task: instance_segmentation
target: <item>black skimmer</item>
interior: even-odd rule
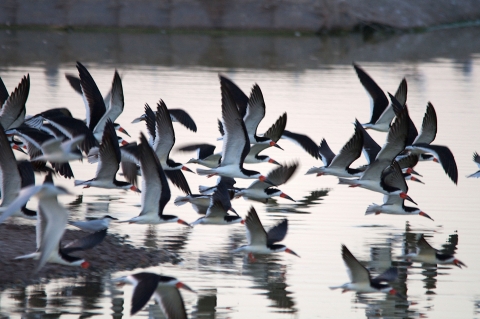
[[[474,152],[473,155],[473,160],[477,165],[479,169],[478,171],[474,173],[467,176],[468,177],[470,178],[471,177],[479,178],[480,176],[480,157],[478,153],[476,152]]]
[[[0,212],[4,212],[10,204],[14,202],[22,188],[29,186],[35,183],[33,168],[29,162],[17,162],[10,146],[10,143],[0,124],[0,190],[2,201],[0,205]],[[36,212],[29,210],[23,205],[18,211],[13,212],[13,216],[19,216],[31,219],[36,219]]]
[[[314,158],[316,159],[320,159],[320,155],[318,151],[318,147],[316,143],[309,137],[306,135],[289,131],[285,129],[282,135],[282,138],[289,140],[300,146],[310,155]]]
[[[57,163],[64,163],[75,160],[80,160],[83,158],[81,153],[76,151],[79,144],[83,142],[85,136],[81,135],[69,140],[63,141],[54,138],[46,141],[40,145],[42,153],[43,154],[33,158],[31,158],[31,161],[47,161]]]
[[[182,109],[169,109],[169,111],[172,122],[177,122],[181,124],[188,129],[194,132],[198,131],[197,130],[197,127],[193,119],[187,112]],[[134,119],[131,123],[137,123],[141,121],[146,121],[148,115],[145,113],[139,117]]]
[[[251,91],[250,97],[246,98],[246,96],[240,88],[230,80],[223,75],[219,74],[221,86],[226,88],[229,92],[234,104],[235,104],[240,115],[243,119],[250,144],[264,144],[268,147],[273,146],[282,149],[281,147],[277,145],[275,141],[264,135],[263,136],[257,135],[258,126],[262,119],[264,118],[266,109],[263,94],[258,84],[254,84]],[[223,137],[223,131],[221,122],[219,122],[219,129]]]
[[[433,220],[430,216],[418,208],[406,206],[404,204],[404,199],[396,195],[384,195],[384,203],[381,205],[373,204],[367,207],[365,215],[374,214],[378,215],[379,213],[398,215],[419,215]],[[403,174],[398,163],[394,162],[393,164],[386,168],[382,174],[382,183],[385,187],[389,187],[402,190],[405,194],[409,191]]]
[[[400,189],[383,184],[381,181],[382,172],[391,164],[395,158],[405,147],[408,130],[408,111],[406,107],[397,116],[392,125],[387,136],[386,142],[376,157],[374,162],[371,163],[359,179],[350,179],[339,177],[339,184],[346,184],[351,186],[349,187],[357,187],[357,186],[387,195],[396,195],[413,202],[411,198],[404,192]]]
[[[215,192],[210,197],[210,202],[206,212],[205,216],[201,217],[191,224],[193,226],[199,224],[224,225],[228,225],[242,222],[242,218],[238,215],[229,215],[227,211],[231,210],[235,212],[231,206],[229,189],[233,188],[234,183],[236,182],[232,179],[227,177],[221,177],[220,182],[217,184]]]
[[[248,245],[243,245],[233,251],[236,252],[243,252],[248,253],[250,260],[254,260],[253,254],[270,254],[278,252],[284,252],[292,254],[300,258],[295,252],[283,245],[275,243],[282,241],[285,237],[288,229],[288,220],[284,219],[279,223],[271,228],[266,232],[253,206],[252,206],[249,211],[247,216],[244,222],[246,226],[246,230]]]
[[[24,76],[19,84],[12,93],[8,96],[8,92],[5,87],[3,87],[2,100],[5,98],[5,92],[7,92],[6,99],[1,103],[0,116],[0,123],[5,130],[16,127],[22,124],[25,118],[26,109],[25,104],[27,100],[29,94],[30,84],[30,78],[28,73],[27,76]],[[3,80],[2,83],[3,86]]]
[[[124,99],[122,81],[117,71],[115,71],[111,89],[104,100],[93,78],[87,69],[81,63],[77,61],[77,69],[79,73],[82,96],[84,100],[86,109],[86,120],[87,126],[93,133],[96,139],[99,140],[103,137],[103,131],[107,119],[111,120],[113,124],[116,119],[120,116],[124,108]],[[117,123],[115,128],[121,132],[129,136],[129,134],[121,127]]]
[[[339,177],[352,177],[356,176],[358,177],[362,174],[361,170],[349,168],[350,166],[355,160],[359,158],[362,152],[363,144],[363,134],[361,128],[361,124],[356,120],[355,127],[355,133],[343,147],[337,155],[332,152],[325,139],[323,139],[319,147],[319,152],[324,165],[323,167],[314,167],[308,170],[306,174],[317,174],[317,176],[328,175],[333,175]]]
[[[166,318],[177,319],[186,319],[187,317],[184,303],[178,289],[182,288],[192,292],[195,292],[189,287],[175,278],[146,272],[142,272],[112,280],[116,283],[130,284],[134,286],[134,290],[131,303],[130,315],[133,316],[144,307],[153,295],[163,312]]]
[[[419,155],[421,160],[432,158],[431,156],[421,156],[424,155],[433,155],[433,161],[440,163],[445,172],[456,185],[458,181],[458,171],[455,159],[453,154],[447,146],[439,145],[432,145],[437,133],[437,118],[435,110],[430,101],[427,105],[426,112],[423,119],[421,131],[415,138],[412,143],[404,148],[411,154],[415,154]]]
[[[170,158],[170,153],[175,143],[175,134],[169,112],[163,100],[157,103],[157,110],[155,114],[155,135],[153,136],[153,143],[152,147],[156,154],[165,173],[170,180],[186,194],[191,194],[190,188],[182,172],[183,171],[193,172],[189,168],[182,164],[174,161]],[[144,108],[149,108],[147,103]]]
[[[268,179],[257,171],[249,170],[243,168],[243,162],[245,158],[250,150],[250,144],[246,128],[233,99],[226,86],[221,85],[222,97],[222,116],[224,125],[225,133],[223,140],[222,157],[221,164],[217,167],[209,170],[201,169],[196,170],[199,175],[208,175],[210,176],[217,175],[235,178],[257,179],[269,183]]]
[[[90,264],[83,259],[69,255],[60,248],[60,241],[64,233],[68,218],[69,212],[57,202],[57,195],[65,195],[70,193],[61,187],[54,186],[51,178],[51,174],[48,174],[43,185],[32,186],[22,189],[15,201],[11,203],[9,207],[0,218],[0,224],[12,214],[26,204],[29,199],[34,196],[38,198],[37,235],[37,251],[33,253],[18,257],[15,259],[24,259],[31,258],[38,259],[39,262],[35,272],[38,272],[47,262],[73,266],[80,266],[83,268],[88,268]]]
[[[46,162],[42,160],[37,159],[43,155],[42,145],[47,145],[48,150],[48,144],[52,142],[56,138],[43,131],[23,125],[22,126],[6,131],[7,134],[13,134],[18,136],[23,141],[27,148],[28,155],[29,155],[35,170],[42,171],[45,169],[49,170],[46,166]],[[50,162],[55,171],[66,178],[70,178],[74,177],[73,172],[68,162]],[[81,158],[81,152],[80,154],[74,155]]]
[[[140,167],[142,172],[143,182],[143,186],[141,206],[141,212],[138,216],[123,222],[142,224],[158,224],[176,222],[190,227],[190,225],[176,216],[163,214],[164,209],[171,197],[170,189],[165,175],[161,165],[156,155],[143,134],[141,132],[140,139],[140,143],[138,147],[140,163]]]
[[[373,79],[360,67],[354,63],[353,66],[361,83],[369,95],[371,102],[371,116],[368,123],[363,124],[363,127],[367,129],[371,129],[383,132],[388,132],[391,123],[395,115],[392,105],[383,91]],[[405,105],[407,96],[407,84],[405,79],[403,79],[400,84],[394,97],[399,101],[402,106]]]
[[[331,289],[342,289],[342,292],[353,291],[357,293],[377,293],[375,292],[385,293],[391,295],[395,295],[404,299],[404,297],[388,284],[383,282],[392,282],[396,280],[398,276],[398,270],[394,267],[387,269],[384,273],[372,278],[370,271],[357,260],[344,244],[342,246],[342,257],[347,268],[347,272],[351,281],[342,285],[329,287]]]
[[[92,219],[85,221],[81,221],[69,222],[68,224],[89,232],[95,232],[103,230],[108,228],[111,221],[114,220],[118,220],[118,218],[115,218],[109,215],[106,215],[102,217],[97,219]]]
[[[108,119],[105,126],[101,144],[99,148],[99,159],[96,173],[94,178],[89,180],[75,180],[75,186],[83,185],[85,188],[92,187],[96,187],[114,189],[130,189],[137,192],[140,192],[137,187],[127,182],[117,180],[116,175],[119,168],[121,157],[117,136],[112,122]]]
[[[205,144],[193,144],[185,145],[177,150],[185,152],[197,151],[197,158],[193,158],[188,161],[187,164],[190,163],[200,164],[209,168],[217,168],[221,161],[221,153],[214,153],[216,147],[215,145]]]
[[[235,197],[243,197],[246,199],[254,200],[258,201],[267,202],[269,198],[275,197],[279,197],[287,199],[296,202],[292,198],[283,192],[281,190],[271,186],[271,185],[257,180],[252,183],[248,188],[235,188]],[[293,163],[290,165],[282,165],[274,169],[267,174],[266,178],[277,186],[284,184],[290,179],[295,172],[298,166],[298,163]]]
[[[177,207],[185,204],[190,203],[194,209],[198,214],[205,215],[210,205],[211,200],[213,192],[215,192],[218,184],[222,183],[226,188],[229,192],[228,200],[224,200],[222,203],[223,207],[233,212],[238,215],[235,211],[231,206],[230,199],[234,196],[233,185],[236,183],[234,179],[226,177],[218,177],[217,185],[210,187],[204,186],[200,186],[199,189],[202,194],[192,194],[184,196],[179,196],[175,199],[174,203]],[[206,189],[203,194],[202,189]]]
[[[431,264],[435,264],[446,265],[451,264],[456,266],[462,269],[462,266],[467,267],[464,263],[457,259],[455,257],[453,254],[445,254],[433,248],[426,240],[423,234],[421,234],[417,242],[416,248],[416,252],[407,254],[401,257],[402,258],[416,262]]]

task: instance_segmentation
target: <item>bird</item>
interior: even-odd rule
[[[387,195],[395,195],[413,202],[415,203],[405,192],[400,189],[386,185],[381,183],[381,176],[384,169],[390,165],[398,154],[405,148],[408,129],[408,111],[405,106],[400,113],[396,117],[388,133],[386,142],[374,160],[365,171],[359,179],[350,179],[339,177],[339,184],[346,184],[351,186],[349,187],[357,187],[357,186]]]
[[[479,169],[478,171],[474,173],[467,176],[468,177],[470,178],[471,177],[479,178],[480,176],[480,157],[478,153],[476,152],[474,152],[473,155],[473,160],[477,165]]]
[[[103,98],[93,78],[85,66],[81,63],[77,61],[76,67],[79,73],[80,86],[86,109],[86,122],[88,127],[93,133],[97,140],[101,140],[107,119],[111,120],[114,123],[116,119],[120,116],[124,108],[124,98],[122,82],[117,70],[115,71],[110,92]],[[128,136],[129,135],[124,128],[117,124],[114,124],[115,128]],[[72,78],[67,75],[67,79],[72,85]],[[73,85],[75,90],[76,85]]]
[[[26,107],[25,105],[28,98],[30,87],[30,78],[28,74],[22,78],[19,84],[9,96],[8,92],[4,86],[3,96],[0,111],[0,123],[5,130],[6,130],[20,126],[24,122],[26,111]]]
[[[76,151],[79,144],[82,143],[85,137],[83,134],[72,139],[68,139],[64,141],[57,139],[53,138],[46,141],[40,145],[41,147],[42,155],[32,158],[31,161],[46,161],[58,163],[64,163],[75,160],[82,160],[82,154]]]
[[[14,202],[22,188],[35,183],[35,182],[33,169],[29,162],[27,165],[17,163],[9,142],[1,124],[0,125],[0,190],[2,201],[0,205],[0,212],[4,212],[12,202]],[[36,212],[29,210],[23,206],[13,213],[13,215],[32,219],[36,218]]]
[[[69,222],[67,223],[78,228],[85,231],[91,232],[95,232],[103,230],[108,228],[111,221],[114,220],[118,220],[118,218],[115,218],[109,215],[106,215],[102,217],[97,219],[92,219],[85,221],[79,221]]]
[[[416,252],[407,254],[401,257],[404,259],[410,260],[416,262],[445,265],[450,264],[454,265],[462,269],[462,266],[467,267],[464,263],[459,260],[452,254],[448,254],[442,253],[436,249],[433,248],[426,240],[424,234],[419,234],[418,239],[416,245]]]
[[[193,119],[185,110],[181,109],[174,109],[170,108],[169,111],[172,122],[177,122],[179,123],[191,131],[196,132],[197,128],[196,124]],[[146,121],[147,114],[145,113],[139,117],[134,119],[131,123],[138,123],[142,121]]]
[[[328,175],[333,175],[339,177],[358,177],[363,173],[361,170],[350,168],[350,166],[354,161],[360,157],[363,145],[363,135],[361,129],[361,125],[356,119],[355,128],[355,133],[343,147],[337,155],[332,152],[325,139],[322,140],[319,148],[319,152],[324,165],[321,167],[314,167],[308,170],[306,174],[317,174],[317,176]]]
[[[233,179],[226,177],[221,177],[220,181],[217,185],[214,193],[210,197],[210,202],[206,212],[205,216],[201,217],[191,224],[194,226],[200,224],[228,225],[242,222],[242,218],[238,215],[229,215],[227,211],[232,210],[236,213],[232,208],[230,200],[230,196],[229,189],[231,189],[235,183]]]
[[[342,257],[345,263],[350,280],[350,282],[339,286],[331,286],[330,289],[342,289],[342,292],[353,291],[357,293],[373,293],[378,292],[385,293],[389,295],[395,295],[399,297],[402,297],[397,291],[388,284],[382,282],[394,282],[398,276],[398,271],[396,267],[388,268],[384,273],[372,278],[370,271],[365,268],[353,255],[343,243],[341,247],[342,251]]]
[[[455,159],[453,154],[447,146],[430,144],[435,140],[437,132],[437,115],[432,103],[428,102],[422,124],[421,131],[417,134],[410,131],[405,150],[410,154],[415,154],[419,155],[419,160],[432,160],[441,164],[448,177],[456,184],[458,183],[458,171]],[[395,111],[399,112],[398,108],[394,107]],[[411,119],[409,118],[409,122],[413,123]],[[410,127],[414,126],[410,123]]]
[[[32,258],[40,260],[34,273],[37,273],[47,262],[73,266],[80,266],[83,268],[88,268],[90,264],[82,258],[71,256],[60,248],[60,241],[64,233],[69,214],[67,210],[57,202],[57,196],[70,194],[66,189],[53,185],[51,174],[50,172],[45,178],[45,182],[41,185],[27,187],[21,190],[17,198],[10,205],[0,218],[0,224],[12,214],[19,209],[33,196],[38,197],[37,222],[36,230],[37,234],[37,250],[33,253],[17,257],[16,259],[23,259]]]
[[[243,121],[240,115],[232,96],[225,85],[221,85],[222,97],[222,115],[225,131],[225,135],[223,140],[222,155],[222,159],[219,166],[208,170],[204,169],[197,169],[197,174],[212,176],[217,175],[235,178],[257,179],[271,184],[266,177],[255,171],[243,168],[243,162],[250,149],[250,144],[248,135]]]
[[[249,187],[245,188],[235,188],[235,198],[244,197],[245,199],[249,199],[259,201],[263,201],[267,202],[269,198],[276,197],[276,196],[290,200],[295,202],[295,200],[280,190],[274,187],[267,183],[256,180]],[[274,169],[267,174],[266,178],[277,186],[284,184],[292,177],[298,167],[298,163],[295,162],[290,165],[282,165]]]
[[[167,177],[171,180],[173,184],[180,188],[185,194],[192,194],[182,171],[193,172],[186,166],[180,163],[173,161],[170,157],[170,153],[175,143],[175,134],[170,115],[168,110],[163,100],[160,100],[157,104],[157,110],[155,113],[155,117],[154,121],[155,125],[155,135],[153,136],[153,143],[152,147],[154,150]],[[149,104],[145,104],[145,109],[149,108]],[[147,119],[147,125],[150,120],[151,119]]]
[[[278,252],[285,252],[300,257],[300,256],[290,249],[283,245],[275,243],[282,241],[285,237],[288,229],[288,220],[284,219],[276,225],[271,228],[266,232],[253,206],[252,205],[244,221],[246,228],[246,230],[248,245],[244,245],[239,247],[233,251],[234,253],[241,252],[248,253],[249,260],[254,261],[255,259],[253,254],[270,254]]]
[[[149,144],[142,132],[140,135],[140,143],[138,147],[140,163],[143,178],[142,187],[141,212],[138,216],[122,222],[141,224],[159,224],[175,222],[191,227],[189,224],[176,216],[163,214],[164,209],[171,197],[170,189],[165,175],[161,165],[155,153]]]
[[[201,165],[205,166],[209,168],[217,168],[221,161],[221,153],[214,153],[216,146],[211,144],[203,143],[199,144],[191,144],[185,145],[178,149],[180,151],[187,152],[196,151],[198,156],[187,161],[187,164],[192,163]]]
[[[398,215],[419,215],[427,218],[433,220],[430,216],[418,208],[404,205],[404,199],[395,195],[384,195],[384,203],[381,205],[373,204],[367,207],[365,215],[374,214],[378,215],[379,213]],[[394,161],[394,163],[385,169],[382,174],[382,183],[401,190],[406,193],[408,192],[408,187],[398,162]]]
[[[108,119],[105,124],[105,127],[103,133],[102,142],[99,148],[99,159],[96,172],[95,177],[89,180],[75,180],[75,186],[84,186],[84,188],[93,187],[97,187],[111,189],[129,189],[138,192],[140,192],[137,187],[127,182],[116,180],[116,174],[119,168],[121,157],[118,141],[112,121]]]
[[[353,63],[353,66],[362,85],[363,85],[369,96],[371,101],[371,116],[368,123],[363,124],[363,127],[367,129],[371,129],[383,132],[388,132],[391,123],[395,115],[392,103],[391,104],[383,91],[373,79],[357,64]],[[407,97],[407,83],[404,77],[401,82],[395,94],[395,98],[399,101],[402,106],[405,105]]]
[[[132,297],[130,315],[133,316],[144,307],[153,295],[167,319],[186,319],[187,317],[184,302],[178,289],[182,288],[195,293],[195,291],[185,284],[173,277],[165,276],[146,272],[142,272],[114,279],[113,282],[120,284],[130,284],[134,286],[134,291]]]

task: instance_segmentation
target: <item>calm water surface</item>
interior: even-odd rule
[[[144,124],[129,124],[142,113],[145,102],[153,107],[161,97],[170,108],[185,108],[196,121],[199,131],[195,134],[175,124],[177,145],[195,142],[215,143],[217,135],[216,121],[220,116],[220,93],[217,73],[226,74],[248,93],[254,82],[261,86],[266,101],[267,114],[259,129],[264,131],[285,111],[288,115],[287,129],[306,134],[318,143],[325,138],[336,153],[352,135],[354,118],[366,123],[369,116],[369,100],[351,65],[352,60],[359,63],[386,91],[394,92],[402,78],[406,77],[409,86],[408,103],[412,119],[419,129],[428,100],[436,107],[439,129],[435,143],[449,146],[455,155],[459,172],[458,187],[451,182],[437,163],[424,162],[416,166],[426,184],[410,183],[410,195],[435,221],[416,216],[364,216],[367,205],[382,202],[382,194],[338,185],[335,177],[304,176],[309,167],[322,165],[293,143],[281,140],[279,144],[286,150],[268,149],[267,153],[279,162],[299,161],[300,167],[294,178],[280,189],[298,201],[294,203],[281,199],[269,205],[239,199],[233,202],[236,211],[245,216],[252,204],[267,228],[284,218],[289,218],[289,231],[284,243],[299,254],[301,258],[285,254],[262,257],[254,264],[230,252],[246,241],[244,227],[237,225],[228,227],[200,226],[190,229],[175,224],[158,226],[113,224],[110,231],[125,236],[135,245],[167,250],[180,257],[181,263],[157,265],[146,270],[177,277],[199,292],[182,292],[189,316],[193,318],[476,318],[480,317],[479,216],[479,180],[464,177],[478,169],[471,159],[474,151],[480,151],[478,124],[480,117],[480,49],[478,29],[438,30],[425,34],[366,39],[356,35],[343,38],[210,36],[102,33],[98,34],[15,31],[1,31],[0,76],[11,91],[25,73],[30,73],[32,83],[26,111],[31,115],[52,107],[67,106],[76,117],[84,118],[85,111],[82,100],[70,87],[64,77],[64,73],[76,73],[75,60],[87,65],[102,92],[108,91],[115,67],[122,75],[125,98],[125,110],[118,120],[136,140]],[[101,277],[91,276],[50,281],[46,284],[3,290],[0,294],[0,316],[34,318],[121,317],[129,314],[132,289],[127,286],[118,290],[109,280],[128,273],[120,272]],[[341,244],[345,244],[359,260],[380,272],[393,264],[400,267],[400,278],[396,288],[408,294],[409,303],[379,294],[361,296],[327,288],[349,281],[340,253]],[[61,200],[70,204],[72,220],[108,214],[124,219],[139,215],[140,196],[131,192],[75,188],[72,181],[58,180],[76,195]],[[453,250],[469,268],[408,266],[397,258],[414,242],[414,233],[425,233],[433,247]],[[172,201],[181,192],[172,186],[172,199],[165,209],[190,222],[199,218],[189,205],[175,207]],[[73,163],[76,178],[93,176],[96,167],[86,164]],[[196,192],[198,185],[213,184],[212,180],[192,174],[187,174],[191,189]],[[158,307],[151,303],[136,316],[161,317]],[[187,161],[193,154],[172,152],[175,161]],[[264,173],[275,167],[268,163],[254,167]],[[386,135],[373,132],[373,137],[382,145]],[[251,182],[239,180],[237,186],[247,186]],[[365,164],[363,156],[356,164]],[[95,265],[95,255],[89,259]]]

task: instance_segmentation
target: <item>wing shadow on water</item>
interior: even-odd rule
[[[181,227],[174,229],[166,229],[160,230],[161,235],[158,234],[159,228],[165,227],[165,225],[148,225],[145,231],[145,236],[143,242],[143,246],[152,249],[158,249],[163,250],[169,253],[173,259],[179,262],[181,260],[179,256],[184,251],[186,246],[188,242],[188,238],[191,232],[191,229],[187,227]]]
[[[321,204],[325,196],[327,196],[331,189],[322,189],[320,190],[311,191],[310,194],[295,202],[289,203],[281,203],[274,199],[269,199],[267,203],[266,212],[284,213],[307,214],[311,213],[305,209],[315,205]]]
[[[291,291],[288,290],[287,277],[287,266],[283,265],[283,260],[277,256],[273,255],[258,255],[256,258],[256,262],[248,262],[247,258],[243,264],[242,273],[243,276],[250,276],[253,280],[253,286],[249,287],[253,290],[259,290],[259,293],[255,292],[253,293],[263,295],[273,302],[270,307],[277,308],[279,312],[293,314],[297,312],[294,299]]]

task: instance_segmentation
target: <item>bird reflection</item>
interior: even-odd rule
[[[174,230],[168,229],[168,232],[163,229],[160,237],[157,233],[158,229],[156,225],[148,225],[145,233],[145,237],[143,243],[144,246],[155,249],[163,249],[169,252],[174,254],[178,254],[185,249],[185,247],[188,241],[188,237],[191,232],[191,228],[184,227]]]
[[[305,210],[311,206],[319,204],[323,197],[327,196],[330,189],[320,189],[322,190],[317,190],[310,192],[310,194],[297,201],[294,203],[284,203],[280,204],[274,199],[269,199],[267,203],[267,209],[266,207],[267,212],[295,213],[302,214],[309,214],[311,213]]]
[[[82,318],[90,317],[94,315],[98,315],[100,313],[93,311],[97,309],[102,309],[102,306],[100,304],[100,299],[104,294],[105,287],[104,283],[104,279],[98,275],[89,275],[76,282],[74,286],[68,286],[61,288],[61,295],[62,295],[68,298],[71,297],[79,297],[81,301]]]
[[[388,296],[387,298],[383,298],[377,299],[374,295],[360,294],[356,294],[354,302],[356,304],[361,304],[366,305],[365,312],[365,318],[392,318],[390,319],[398,318],[426,318],[426,316],[417,310],[412,310],[409,305],[408,301],[402,300],[393,296]]]
[[[256,263],[243,263],[242,275],[247,275],[253,277],[254,285],[250,288],[254,289],[267,291],[261,294],[268,296],[266,297],[273,301],[272,307],[278,308],[282,310],[282,312],[296,313],[297,311],[294,300],[291,295],[293,293],[287,290],[288,286],[286,282],[287,267],[279,263],[282,259],[276,259],[279,257],[273,256],[258,255]]]
[[[220,318],[216,312],[217,302],[217,293],[216,289],[208,289],[210,290],[200,291],[197,299],[197,303],[194,307],[191,317],[194,318],[211,319]]]

